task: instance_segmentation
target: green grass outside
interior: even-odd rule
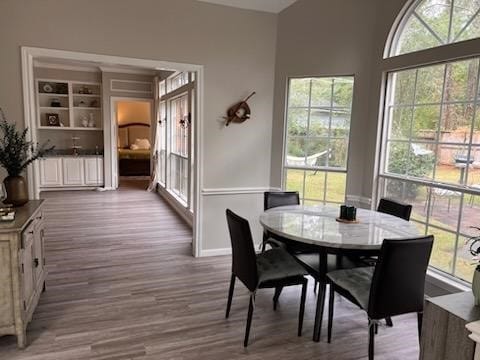
[[[300,170],[288,170],[286,182],[286,189],[300,191],[301,197],[305,197],[305,204],[313,204],[325,201],[327,202],[344,203],[345,199],[346,174],[342,173],[327,173],[318,171],[315,175],[313,171],[308,171],[304,176],[304,171]],[[459,238],[457,251],[458,255],[456,260],[455,269],[453,269],[453,257],[455,242],[455,235],[447,231],[430,227],[428,227],[428,234],[433,234],[435,238],[430,264],[434,267],[451,274],[453,273],[458,277],[471,283],[474,268],[465,244],[465,238]],[[437,181],[451,182],[458,182],[459,178],[459,169],[451,166],[439,166],[435,177]],[[430,224],[455,232],[456,228],[449,227],[442,222],[440,218],[430,217]],[[471,184],[476,180],[480,184],[480,170],[476,170],[470,173],[469,178],[474,180],[467,183]],[[425,218],[418,212],[414,212],[412,218],[421,221],[425,221]],[[416,199],[425,199],[426,195],[425,189],[421,189]],[[473,206],[480,205],[480,196],[474,196]],[[452,208],[458,205],[458,199],[452,199]],[[418,224],[419,230],[425,233],[425,225]],[[324,197],[324,193],[325,185],[327,190]],[[305,180],[305,190],[303,186]]]

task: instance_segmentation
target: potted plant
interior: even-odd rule
[[[472,290],[475,300],[475,305],[480,307],[480,236],[474,236],[467,239],[467,244],[470,244],[469,250],[475,262],[476,266],[473,276],[472,283]],[[470,226],[473,228],[480,230],[480,227]]]
[[[5,189],[7,196],[4,202],[16,206],[21,206],[28,202],[28,194],[26,182],[21,174],[27,166],[37,159],[42,157],[53,150],[54,146],[48,146],[48,141],[42,145],[36,144],[26,139],[28,128],[26,128],[22,131],[17,130],[15,124],[7,121],[2,109],[0,109],[0,164],[7,171],[8,175],[4,180]]]

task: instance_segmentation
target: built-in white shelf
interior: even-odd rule
[[[69,109],[69,107],[52,107],[44,106],[40,106],[40,109],[51,110],[64,110],[68,111]]]
[[[50,93],[37,93],[41,96],[56,97],[67,97],[70,95],[66,94]]]
[[[101,83],[89,82],[82,82],[69,80],[37,79],[37,84],[36,88],[37,96],[37,128],[43,130],[49,130],[66,131],[70,130],[91,131],[102,131],[103,120],[101,110]],[[57,107],[51,106],[54,99],[59,103]],[[96,125],[93,127],[83,127],[86,123]],[[62,126],[50,126],[59,122]]]

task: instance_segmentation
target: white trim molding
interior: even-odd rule
[[[105,66],[101,65],[103,66],[99,66],[99,68],[102,72],[115,73],[135,74],[140,75],[154,76],[156,75],[156,71],[148,69],[128,68],[109,66]]]
[[[234,188],[208,188],[202,189],[202,195],[205,196],[231,195],[250,194],[262,194],[267,191],[281,191],[281,188],[261,187],[238,187]]]
[[[35,89],[33,68],[35,59],[48,58],[66,61],[71,61],[77,64],[81,62],[87,64],[113,64],[120,67],[134,67],[144,70],[149,69],[153,71],[163,70],[168,71],[176,70],[177,71],[196,72],[197,89],[196,94],[197,124],[194,136],[196,140],[195,147],[195,172],[194,196],[199,200],[194,203],[194,210],[191,221],[194,225],[192,247],[194,256],[199,256],[199,250],[202,243],[201,216],[202,198],[199,193],[202,188],[203,150],[202,139],[204,112],[203,102],[204,98],[204,65],[192,64],[116,56],[62,50],[21,46],[21,63],[25,127],[29,127],[28,139],[36,143],[36,133],[37,129],[36,118]],[[30,197],[34,199],[39,199],[39,170],[38,161],[27,169],[28,184]]]
[[[200,252],[200,253],[199,257],[203,257],[222,256],[231,255],[232,253],[232,249],[230,248],[221,248],[219,249],[202,249]]]
[[[372,205],[372,199],[368,197],[361,196],[355,195],[351,195],[347,194],[346,197],[346,202],[364,205],[368,207],[369,209]]]
[[[137,93],[146,94],[152,94],[153,92],[153,84],[152,82],[144,81],[131,80],[115,79],[111,79],[110,82],[110,91],[115,92]],[[121,88],[114,87],[114,83],[123,83],[138,84],[147,85],[149,86],[149,90],[136,90]]]
[[[60,70],[75,71],[86,72],[99,73],[101,72],[99,68],[95,66],[73,65],[62,64],[50,63],[37,60],[34,60],[34,67],[37,68],[49,69]]]
[[[173,209],[189,226],[193,228],[194,221],[194,217],[191,211],[180,203],[176,197],[167,190],[161,187],[162,186],[158,186],[156,191]]]
[[[199,257],[225,256],[230,255],[231,255],[232,251],[231,247],[227,248],[209,249],[205,249],[201,250]],[[260,250],[261,248],[261,244],[259,243],[254,243],[254,250],[255,248],[257,253],[259,248]]]

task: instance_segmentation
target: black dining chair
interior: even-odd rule
[[[228,318],[230,313],[236,277],[240,279],[250,292],[250,297],[244,343],[247,348],[254,306],[255,296],[258,289],[265,288],[282,288],[286,286],[298,285],[302,285],[298,329],[298,336],[301,336],[303,323],[307,285],[309,281],[303,276],[307,273],[304,268],[296,262],[292,256],[282,248],[273,248],[257,255],[254,249],[254,245],[249,224],[247,220],[235,214],[227,208],[226,213],[232,248],[232,271],[230,283],[226,313],[226,318]]]
[[[264,211],[275,207],[293,205],[300,205],[299,191],[268,191],[264,193]],[[270,245],[272,247],[282,247],[292,254],[310,254],[313,252],[307,247],[301,246],[301,244],[291,242],[286,239],[280,239],[264,230],[262,246],[262,252],[265,251],[266,245]],[[274,300],[274,310],[276,307],[283,288],[278,288],[275,293]],[[316,293],[318,282],[315,278],[314,289]]]
[[[264,211],[273,208],[281,206],[294,205],[300,205],[300,199],[298,191],[276,191],[272,192],[264,192]],[[262,249],[262,253],[265,249],[267,244],[273,247],[286,247],[286,245],[280,240],[273,238],[265,229],[263,234]]]
[[[412,209],[412,205],[399,202],[392,199],[386,198],[381,198],[378,204],[377,209],[378,212],[384,213],[409,221],[411,215]],[[364,260],[368,265],[374,265],[378,258],[374,257],[365,257]],[[387,326],[392,327],[393,323],[390,317],[386,317],[386,322]]]
[[[398,240],[384,240],[376,266],[333,271],[327,274],[330,287],[328,322],[328,342],[331,341],[334,306],[334,299],[335,291],[367,312],[368,317],[369,339],[368,356],[369,360],[374,360],[374,336],[380,319],[408,313],[416,312],[418,317],[418,333],[420,341],[423,311],[425,279],[434,237],[431,235],[418,238]]]
[[[377,207],[377,211],[395,216],[403,219],[409,221],[411,215],[412,209],[412,205],[408,204],[401,203],[391,199],[385,198],[381,198]]]

